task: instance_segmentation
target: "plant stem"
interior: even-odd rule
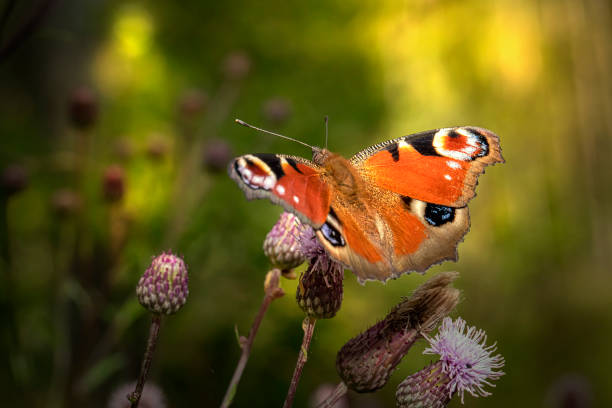
[[[302,326],[304,331],[304,335],[298,358],[291,382],[283,408],[290,408],[292,405],[299,380],[304,366],[307,360],[307,355],[311,340],[313,335],[316,319],[307,316],[304,320]]]
[[[335,388],[332,393],[325,398],[325,400],[320,403],[316,408],[333,408],[337,401],[341,398],[347,393],[348,389],[344,382],[340,382]]]
[[[149,337],[139,377],[134,392],[128,395],[128,399],[131,403],[130,408],[137,408],[139,403],[152,361],[153,355],[158,338],[161,324],[161,315],[157,314],[153,314],[152,323],[150,328]]]
[[[260,325],[269,306],[273,300],[284,295],[282,289],[278,286],[281,272],[277,269],[273,269],[266,274],[265,289],[266,294],[249,332],[248,338],[241,344],[242,350],[242,354],[235,370],[220,407],[225,408],[229,407],[232,402],[242,375],[247,363],[254,340]]]

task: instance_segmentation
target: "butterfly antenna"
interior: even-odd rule
[[[325,148],[327,151],[328,147],[328,124],[329,118],[327,114],[324,119],[325,125]]]
[[[273,132],[260,128],[257,127],[247,123],[239,119],[235,119],[235,122],[246,127],[251,128],[258,131],[276,136],[282,138],[298,143],[310,148],[310,149],[314,149],[314,147],[306,143],[296,139],[283,135]]]

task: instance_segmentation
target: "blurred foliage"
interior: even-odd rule
[[[165,321],[151,374],[173,407],[219,405],[240,354],[233,328],[246,335],[263,295],[262,286],[268,264],[260,246],[281,210],[265,201],[247,202],[222,165],[232,153],[275,152],[309,156],[303,147],[234,125],[235,116],[317,146],[324,143],[323,116],[330,116],[330,149],[348,156],[371,144],[421,130],[465,124],[487,127],[500,135],[506,164],[487,169],[472,205],[472,230],[459,247],[460,262],[437,265],[426,276],[442,270],[460,270],[463,299],[457,314],[486,331],[506,358],[505,376],[498,381],[491,397],[465,400],[468,406],[514,407],[518,405],[560,407],[567,394],[589,406],[612,406],[610,387],[612,284],[609,254],[612,243],[612,137],[612,13],[606,0],[510,0],[320,1],[207,2],[188,0],[174,2],[112,1],[17,2],[6,0],[0,7],[0,98],[2,181],[0,291],[2,356],[0,379],[3,400],[14,406],[105,406],[114,389],[137,378],[150,318],[135,300],[134,285],[154,255],[169,248],[183,255],[190,268],[190,298],[184,310]],[[347,271],[343,307],[335,318],[318,324],[294,406],[304,408],[319,385],[338,382],[334,356],[343,343],[374,322],[426,278],[413,274],[385,284],[371,283],[361,287]],[[301,342],[302,313],[294,301],[295,281],[283,281],[287,296],[274,302],[264,320],[235,400],[235,406],[279,406],[283,401]],[[351,407],[393,406],[396,384],[428,362],[421,343],[410,352],[385,388],[372,396],[350,394]]]

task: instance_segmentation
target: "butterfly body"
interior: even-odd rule
[[[368,148],[348,159],[324,149],[314,148],[312,161],[293,156],[266,154],[250,154],[238,157],[229,164],[229,175],[238,182],[248,198],[267,198],[294,213],[303,221],[313,227],[319,240],[331,256],[351,269],[361,281],[372,279],[384,281],[410,271],[422,272],[434,264],[446,260],[456,260],[456,246],[469,228],[469,214],[466,204],[473,197],[477,178],[486,165],[503,161],[497,136],[488,130],[474,127],[459,127],[434,130],[392,140]]]

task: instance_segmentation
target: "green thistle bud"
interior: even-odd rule
[[[264,241],[263,248],[266,255],[270,260],[273,266],[284,271],[287,271],[300,265],[305,261],[305,256],[301,250],[300,236],[303,226],[299,220],[294,214],[287,212],[283,212],[277,222],[267,235]]]
[[[164,253],[153,259],[151,266],[147,269],[139,281],[136,291],[139,302],[152,313],[169,315],[177,312],[186,302],[189,293],[188,286],[188,277],[187,268],[183,260],[179,257],[170,253]]]
[[[438,274],[419,287],[410,298],[406,298],[396,306],[392,310],[385,318],[361,334],[348,341],[338,353],[336,364],[338,373],[348,387],[358,392],[372,392],[383,387],[387,382],[394,369],[415,342],[425,333],[433,329],[441,319],[454,309],[459,299],[459,290],[449,287],[450,283],[457,277],[458,273],[448,272]]]

